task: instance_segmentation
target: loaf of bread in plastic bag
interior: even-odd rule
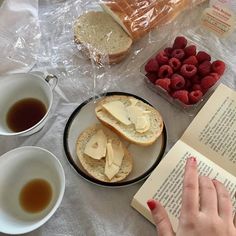
[[[205,1],[206,0],[104,0],[101,5],[104,10],[113,17],[115,21],[119,23],[126,32],[131,36],[133,40],[137,40],[146,34],[154,28],[172,20],[185,9],[192,7]]]

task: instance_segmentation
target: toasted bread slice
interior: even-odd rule
[[[83,131],[78,138],[77,143],[77,155],[80,162],[84,169],[85,170],[86,170],[88,174],[98,180],[105,182],[117,182],[122,180],[126,178],[130,173],[132,169],[133,165],[132,156],[127,149],[124,144],[122,144],[124,149],[125,154],[119,171],[110,181],[105,174],[105,165],[106,161],[104,157],[100,160],[96,160],[92,158],[85,154],[84,153],[85,147],[87,143],[90,139],[98,130],[102,129],[107,138],[119,143],[120,141],[119,137],[113,132],[104,126],[100,124],[96,124],[92,126],[91,126]]]
[[[139,145],[146,146],[153,144],[158,138],[161,134],[163,130],[163,121],[162,117],[158,111],[154,108],[146,103],[131,96],[114,95],[112,96],[108,96],[99,101],[96,106],[95,111],[97,117],[104,125],[108,127],[128,141]],[[137,131],[134,124],[127,125],[123,123],[118,120],[103,107],[103,105],[113,101],[119,101],[123,103],[126,108],[132,104],[130,99],[134,99],[138,101],[136,105],[144,111],[149,113],[150,128],[146,132],[142,133],[138,132]]]
[[[104,12],[98,12],[92,11],[84,14],[79,17],[76,22],[74,26],[74,39],[77,44],[82,44],[89,52],[90,57],[99,63],[104,60],[105,62],[112,63],[117,63],[121,60],[127,55],[130,48],[132,44],[132,40],[122,28],[115,22],[111,16]]]

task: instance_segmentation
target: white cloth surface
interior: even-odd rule
[[[67,48],[68,44],[62,44],[67,40],[72,40],[70,35],[65,34],[63,25],[60,29],[55,27],[63,18],[57,18],[56,12],[62,16],[66,15],[70,1],[39,1],[40,21],[42,33],[41,46],[38,58],[37,69],[42,71],[46,70],[50,72],[55,73],[59,76],[59,83],[54,93],[54,100],[52,110],[48,121],[45,127],[39,132],[29,137],[0,137],[0,155],[12,149],[20,146],[33,145],[45,148],[54,153],[62,163],[65,172],[66,180],[66,188],[64,197],[59,208],[50,220],[44,225],[38,229],[25,235],[30,236],[115,236],[120,235],[124,236],[143,235],[153,236],[156,235],[155,227],[142,216],[129,206],[133,196],[141,186],[143,182],[127,187],[114,189],[101,187],[91,184],[80,177],[72,168],[66,159],[63,147],[63,134],[66,123],[70,115],[79,104],[91,96],[92,92],[117,91],[123,91],[132,93],[142,97],[148,101],[160,111],[163,116],[167,130],[168,140],[167,151],[180,137],[193,118],[195,113],[190,116],[172,105],[164,99],[147,88],[139,71],[139,67],[146,58],[153,53],[155,49],[160,47],[160,44],[152,44],[152,35],[145,38],[136,44],[130,56],[125,63],[111,68],[101,75],[106,77],[108,81],[115,81],[112,83],[105,83],[98,79],[99,71],[89,71],[90,66],[90,61],[83,61],[83,67],[78,64],[78,70],[64,67],[69,60],[67,52],[71,52],[70,47]],[[173,26],[165,28],[165,30],[156,32],[159,38],[163,37],[173,31],[168,37],[172,38],[178,31],[173,23]],[[236,85],[232,71],[228,71],[222,81],[236,90]],[[234,47],[233,40],[220,51],[225,53],[229,46]],[[96,74],[97,90],[93,86],[93,78],[94,73]],[[235,65],[235,57],[229,57],[230,65]],[[81,5],[76,5],[78,11],[82,8],[83,4],[81,0]],[[50,45],[56,45],[55,42],[59,44],[57,48],[50,47]],[[214,49],[214,45],[208,45],[210,49]],[[223,59],[226,55],[222,53]],[[61,64],[56,61],[60,59]],[[182,18],[177,22],[182,22]],[[202,42],[207,44],[207,40]],[[55,66],[61,66],[57,69]]]
[[[0,8],[0,49],[1,53],[0,56],[0,74],[19,72],[28,72],[34,65],[36,61],[36,56],[38,52],[40,39],[40,32],[38,18],[38,0],[5,0]]]

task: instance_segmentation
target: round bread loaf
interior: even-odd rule
[[[91,126],[83,131],[78,138],[77,143],[77,148],[76,150],[78,158],[81,164],[88,174],[98,180],[105,182],[117,182],[122,180],[126,178],[130,173],[132,169],[133,165],[132,157],[131,155],[127,149],[124,144],[122,144],[124,149],[124,157],[119,171],[110,181],[105,174],[105,166],[106,160],[107,159],[103,158],[100,160],[96,160],[92,158],[85,154],[84,153],[84,152],[86,145],[90,139],[97,131],[102,129],[104,133],[107,137],[108,139],[112,139],[115,142],[120,142],[120,140],[117,135],[107,128],[100,124],[96,124],[92,126]]]

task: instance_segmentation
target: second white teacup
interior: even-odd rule
[[[0,158],[0,190],[1,188],[0,197],[0,233],[13,234],[17,235],[29,232],[43,225],[55,212],[61,203],[65,189],[65,177],[63,168],[56,156],[47,150],[39,147],[29,146],[25,146],[10,151],[4,154]],[[29,183],[36,183],[36,181],[41,181],[41,183],[46,183],[49,187],[50,191],[45,191],[45,186],[37,184],[34,188],[28,188],[27,191],[23,191]],[[27,203],[28,207],[34,207],[38,211],[29,211],[22,202],[21,200],[22,191],[26,194],[23,203]],[[38,206],[43,207],[39,210]]]
[[[57,83],[57,77],[52,75],[48,75],[45,79],[41,74],[21,73],[17,73],[19,74],[14,74],[0,77],[0,135],[12,136],[15,135],[22,135],[20,136],[30,135],[40,130],[45,124],[47,120],[49,112],[51,108],[53,100],[53,89]],[[31,99],[39,101],[45,106],[45,112],[39,120],[35,124],[31,126],[26,129],[19,131],[12,130],[8,123],[7,118],[9,116],[9,112],[12,107],[19,102],[27,99]],[[49,83],[50,79],[54,83]]]

